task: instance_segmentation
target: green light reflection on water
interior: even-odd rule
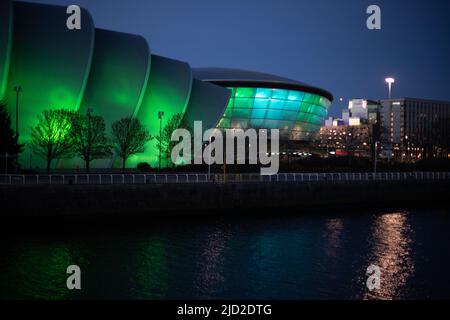
[[[47,245],[36,247],[27,247],[17,252],[10,263],[15,268],[9,268],[7,272],[2,274],[2,288],[0,291],[0,296],[10,299],[53,300],[62,300],[75,299],[79,296],[79,291],[72,291],[67,289],[66,282],[68,276],[66,272],[68,266],[73,265],[79,265],[83,270],[84,260],[80,256],[77,250],[61,243],[56,245]]]

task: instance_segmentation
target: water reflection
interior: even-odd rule
[[[408,213],[400,213],[384,214],[377,217],[374,222],[372,229],[372,235],[370,239],[370,244],[372,248],[367,266],[374,265],[381,267],[381,286],[380,290],[368,291],[364,294],[364,299],[392,299],[401,298],[401,292],[408,280],[413,274],[415,269],[411,246],[414,234],[408,221]]]
[[[78,292],[67,290],[66,281],[68,276],[66,273],[68,265],[78,265],[82,269],[87,266],[76,248],[70,245],[61,244],[53,244],[37,246],[30,246],[18,249],[13,253],[9,262],[12,267],[2,270],[1,281],[1,297],[11,299],[30,299],[61,300],[77,298]]]
[[[341,246],[341,237],[343,229],[343,223],[342,219],[330,219],[326,221],[325,244],[325,251],[326,255],[330,258],[337,258],[338,254],[338,251]]]
[[[221,288],[224,281],[224,268],[225,254],[227,247],[228,236],[223,229],[219,227],[212,232],[208,234],[200,256],[197,265],[199,269],[196,280],[196,287],[198,288],[199,294],[198,298],[207,299],[213,298]]]
[[[385,214],[361,213],[346,215],[312,215],[295,218],[288,217],[244,220],[240,218],[201,220],[194,220],[176,224],[172,221],[137,226],[133,223],[107,228],[100,233],[97,229],[77,231],[67,234],[53,234],[51,229],[35,234],[23,233],[0,240],[0,299],[211,299],[356,299],[449,298],[450,291],[442,279],[447,272],[446,267],[450,261],[450,218],[447,212],[429,210],[408,213],[400,212]],[[66,267],[72,264],[80,265],[82,272],[82,291],[69,291],[66,287]],[[369,292],[366,286],[366,269],[371,263],[382,268],[381,290]]]
[[[254,237],[247,250],[251,254],[251,258],[246,264],[249,270],[247,275],[251,284],[256,283],[260,284],[259,288],[253,285],[249,285],[249,294],[258,296],[256,295],[262,294],[258,290],[264,291],[264,298],[269,298],[274,295],[274,287],[277,292],[277,284],[283,281],[282,274],[283,270],[280,266],[280,261],[286,261],[283,250],[286,250],[280,240],[278,235],[274,232],[266,231]]]
[[[281,219],[272,223],[268,226],[260,227],[260,230],[250,237],[247,250],[249,257],[243,261],[243,267],[248,272],[241,279],[242,285],[246,290],[249,299],[303,299],[314,295],[318,292],[308,292],[307,288],[318,285],[316,274],[318,271],[321,252],[317,247],[322,247],[321,223],[300,219],[287,220]]]
[[[162,299],[166,298],[169,287],[169,274],[167,258],[167,252],[165,243],[161,240],[156,238],[152,238],[138,243],[137,249],[130,253],[133,253],[130,263],[130,267],[133,269],[128,273],[130,276],[130,292],[129,294],[131,299]]]

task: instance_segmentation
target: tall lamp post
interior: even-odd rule
[[[374,146],[374,173],[377,174],[377,169],[378,153],[378,148],[379,142],[377,141],[375,141]]]
[[[410,160],[410,143],[409,138],[406,134],[405,138],[406,142],[406,160],[409,164]]]
[[[19,129],[18,131],[19,123],[19,95],[22,90],[22,87],[20,86],[16,86],[15,85],[14,90],[16,93],[16,134],[19,135]]]
[[[14,86],[14,90],[16,93],[16,131],[16,135],[19,136],[19,97],[21,90],[22,92],[22,87],[20,86]],[[18,154],[16,154],[15,157],[15,161],[16,169],[18,166]],[[7,158],[6,161],[7,163]]]
[[[159,112],[158,113],[158,118],[160,122],[160,139],[159,162],[159,170],[161,170],[161,166],[162,148],[162,123],[164,114],[165,113],[161,111]]]
[[[4,157],[5,157],[5,177],[8,173],[8,158],[9,156],[7,150]]]
[[[209,150],[208,157],[208,182],[211,181],[211,150]],[[209,146],[211,145],[212,141],[212,135],[210,135],[209,138]],[[209,126],[208,124],[208,128],[212,129],[210,124]]]
[[[385,81],[388,85],[389,93],[389,99],[391,99],[392,91],[392,86],[395,82],[395,79],[393,77],[389,77],[385,79]]]

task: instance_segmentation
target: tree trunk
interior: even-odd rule
[[[49,156],[47,159],[47,174],[50,175],[51,165],[52,160],[51,159]]]
[[[127,159],[123,158],[122,173],[125,173],[126,165],[126,160]]]
[[[86,160],[85,163],[86,170],[86,174],[89,174],[90,172],[90,161],[88,160]]]

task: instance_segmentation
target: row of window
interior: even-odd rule
[[[415,113],[416,112],[423,112],[440,113],[448,115],[450,110],[450,104],[434,104],[436,103],[431,104],[426,102],[408,102],[407,105],[408,109]]]
[[[298,120],[319,125],[323,125],[324,121],[324,117],[312,113],[300,112],[294,112],[281,110],[259,109],[240,109],[236,108],[230,111],[232,112],[227,112],[224,118],[233,119],[257,119],[261,120],[265,119],[274,120],[279,120],[294,121]]]
[[[296,112],[300,111],[302,112],[313,113],[325,117],[327,116],[328,110],[321,106],[309,103],[303,102],[290,101],[276,100],[265,100],[246,98],[241,99],[231,99],[227,108],[228,112],[231,108],[252,109],[262,109],[283,110]]]
[[[328,108],[331,102],[327,99],[318,95],[292,90],[261,88],[228,88],[232,90],[232,96],[224,115],[219,124],[219,127],[224,129],[228,128],[247,129],[251,128],[274,129],[279,129],[281,138],[288,138],[294,140],[308,140],[313,138],[323,124],[328,112]]]
[[[318,132],[320,128],[320,124],[316,124],[308,121],[299,120],[293,121],[282,120],[266,119],[236,119],[222,118],[218,126],[223,129],[231,128],[242,129],[257,128],[266,129],[273,129],[288,130],[297,131],[314,132]]]
[[[288,101],[305,102],[315,104],[327,108],[331,105],[331,102],[327,99],[321,96],[314,94],[299,91],[282,89],[256,88],[229,88],[232,92],[231,98],[249,98],[261,100],[277,100]]]

